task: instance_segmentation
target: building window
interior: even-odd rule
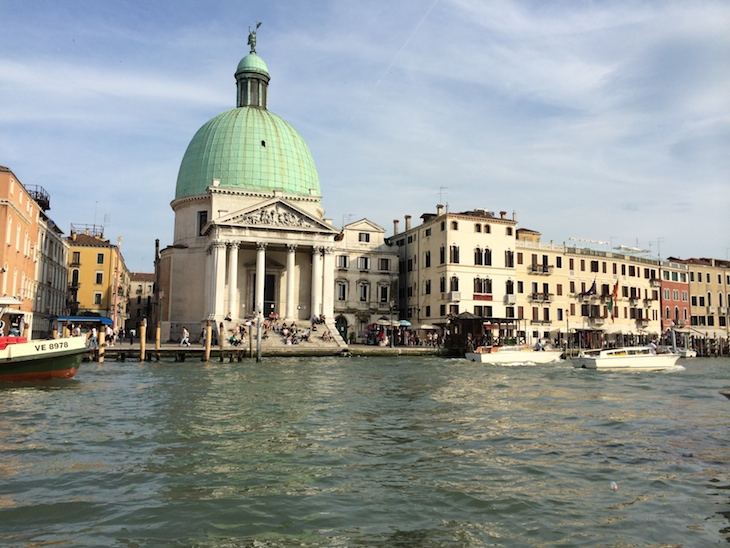
[[[95,284],[97,285],[101,285],[103,282],[103,272],[97,271],[95,274]]]
[[[556,259],[556,268],[562,268],[562,257],[558,256],[554,259]]]
[[[97,264],[104,264],[104,254],[102,253],[98,253],[97,256]]]
[[[431,281],[430,279],[426,279],[425,282],[424,289],[425,287],[425,293],[426,295],[430,295],[431,293]]]
[[[510,250],[506,250],[508,251],[505,251],[505,267],[509,268],[514,267],[514,252]]]
[[[73,252],[72,253],[72,258],[71,265],[74,266],[79,266],[80,264],[80,253],[79,251],[75,251]]]
[[[451,225],[451,229],[454,230],[458,230],[458,222],[456,221],[452,221]]]
[[[484,257],[483,264],[486,266],[491,266],[492,264],[492,254],[491,249],[485,249],[484,252]]]
[[[389,271],[390,269],[390,259],[384,258],[379,258],[378,261],[378,269],[381,271]]]
[[[446,260],[446,255],[445,246],[441,246],[440,251],[440,264],[445,264]]]
[[[425,267],[427,268],[431,266],[431,256],[430,251],[427,251],[425,254]]]
[[[492,294],[492,282],[490,278],[475,278],[474,283],[474,294]]]
[[[198,214],[197,232],[199,236],[203,234],[203,230],[208,221],[208,211],[199,211]]]
[[[368,257],[358,257],[358,269],[362,271],[366,271],[370,269],[370,258]]]
[[[431,235],[431,228],[429,228],[425,230],[425,236],[428,237]]]
[[[338,255],[337,258],[337,268],[340,269],[348,269],[349,267],[349,256],[345,255]]]
[[[358,234],[358,241],[366,243],[370,242],[370,233],[361,232],[359,233]]]
[[[94,305],[101,306],[102,302],[102,293],[100,292],[95,292],[94,295]]]
[[[480,233],[481,233],[482,229],[482,228],[481,224],[477,223],[475,225],[475,232]]]
[[[474,251],[474,264],[477,265],[482,265],[483,263],[483,256],[482,251],[481,249],[477,247]]]
[[[449,255],[450,263],[458,264],[460,262],[459,257],[459,247],[454,245],[452,245],[449,249]]]
[[[359,300],[362,302],[368,302],[369,298],[369,284],[364,282],[359,284],[358,283]]]
[[[454,292],[459,291],[459,281],[458,277],[454,276],[453,275],[450,279],[450,291]]]
[[[388,303],[389,301],[389,286],[382,283],[379,287],[379,302],[382,303]]]
[[[431,315],[431,308],[430,306],[426,306],[425,309],[425,315],[426,317],[430,317]]]
[[[446,280],[444,276],[443,275],[440,279],[440,293],[445,293],[446,291]]]
[[[513,235],[513,231],[512,227],[507,227],[506,230],[506,234],[507,236],[511,236]]]
[[[337,299],[339,301],[347,301],[347,283],[343,281],[340,281],[336,283]]]

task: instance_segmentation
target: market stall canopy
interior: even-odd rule
[[[433,330],[440,329],[436,326],[431,324],[421,324],[419,327],[419,329],[428,330]]]
[[[400,320],[392,322],[394,325],[398,325],[406,327],[408,327],[412,325],[410,321],[406,320]]]

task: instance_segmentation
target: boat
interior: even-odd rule
[[[68,379],[74,377],[87,350],[84,337],[74,337],[45,340],[34,340],[28,341],[26,337],[7,336],[0,338],[0,382],[29,382],[44,381],[54,379]]]
[[[680,355],[673,353],[656,353],[650,346],[636,346],[605,349],[582,350],[578,356],[571,359],[573,366],[577,368],[594,369],[645,370],[661,370],[675,367]]]
[[[721,390],[719,393],[729,399],[730,399],[730,390]]]
[[[83,358],[87,351],[85,337],[73,337],[45,340],[29,340],[25,337],[12,334],[4,337],[5,321],[0,319],[0,382],[31,382],[72,378],[76,373]],[[0,318],[5,316],[11,308],[22,304],[19,300],[9,297],[0,297]]]
[[[562,350],[538,350],[526,345],[507,345],[505,346],[480,346],[476,348],[474,352],[469,352],[465,353],[465,357],[468,361],[498,365],[543,364],[553,363],[559,361],[562,356]]]

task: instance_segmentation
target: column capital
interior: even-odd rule
[[[225,244],[230,248],[240,248],[241,244],[241,242],[237,241],[229,241]]]
[[[336,251],[335,250],[334,246],[323,246],[323,253],[327,255],[330,255],[334,253]]]
[[[296,252],[298,245],[296,244],[287,244],[286,247],[288,252]]]
[[[257,251],[265,251],[267,248],[267,242],[256,242],[256,247]]]
[[[322,254],[323,250],[324,250],[324,246],[318,245],[320,246],[313,246],[312,250],[312,254],[315,255]]]

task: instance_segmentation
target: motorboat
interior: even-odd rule
[[[45,340],[33,340],[29,341],[24,337],[0,337],[0,382],[30,382],[72,378],[76,373],[83,358],[87,351],[85,337],[74,337]]]
[[[4,336],[5,321],[0,320],[0,382],[30,382],[72,378],[76,373],[83,358],[87,351],[85,337],[73,337],[44,340],[28,340],[28,338],[16,335]],[[11,298],[0,298],[0,317],[4,316],[9,307],[21,304],[18,300]]]
[[[577,368],[594,369],[641,370],[661,370],[675,367],[680,355],[673,353],[657,353],[650,346],[637,346],[633,347],[626,347],[586,350],[582,350],[577,357],[570,358],[573,366]]]
[[[503,346],[480,346],[476,348],[474,352],[469,352],[465,353],[465,358],[470,361],[474,362],[498,365],[532,365],[553,363],[559,361],[562,356],[562,351],[549,349],[541,350],[537,350],[532,347],[525,345],[507,345]]]

